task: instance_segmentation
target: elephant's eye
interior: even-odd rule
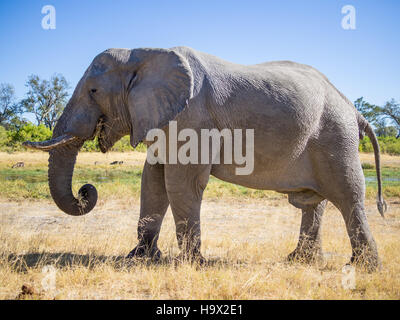
[[[97,91],[97,89],[94,89],[94,88],[89,91],[92,93],[96,93]]]

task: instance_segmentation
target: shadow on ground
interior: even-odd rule
[[[8,255],[5,260],[9,263],[13,270],[19,272],[25,272],[29,269],[34,268],[40,268],[46,265],[52,265],[58,268],[61,268],[77,266],[82,266],[92,268],[101,264],[106,264],[115,265],[116,268],[122,268],[126,264],[124,256],[108,256],[88,254],[62,253],[49,253],[43,252],[39,253],[33,252],[34,253],[20,254],[18,255],[13,253]]]
[[[178,265],[183,262],[178,260],[174,257],[166,256],[162,258],[158,261],[154,261],[150,259],[130,259],[125,256],[109,256],[90,254],[60,253],[32,252],[34,253],[20,254],[14,254],[12,253],[5,256],[5,259],[14,271],[24,273],[31,269],[41,268],[47,265],[51,265],[58,268],[78,267],[77,266],[90,268],[92,269],[101,265],[108,265],[117,270],[129,269],[130,267],[139,266],[143,266]],[[217,258],[214,257],[201,264],[200,268],[215,267],[223,267],[242,266],[248,263],[241,261],[235,261]]]

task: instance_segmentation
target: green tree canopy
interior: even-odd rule
[[[382,106],[373,105],[367,102],[362,97],[353,102],[356,108],[370,123],[374,125],[377,136],[395,136],[398,138],[400,135],[400,105],[393,99],[387,102]]]
[[[0,84],[0,125],[8,128],[13,119],[17,118],[17,116],[20,112],[19,106],[16,100],[14,88],[13,86],[7,83],[2,83],[4,84]]]
[[[386,119],[382,118],[381,118],[377,120],[376,120],[374,124],[376,128],[376,130],[375,131],[378,137],[396,137],[398,132],[397,128],[394,126],[388,126],[387,123]]]
[[[373,123],[378,119],[379,115],[376,109],[377,106],[371,104],[366,101],[365,101],[363,97],[359,97],[354,103],[354,105],[359,112],[363,115],[368,122]]]
[[[27,97],[20,102],[23,107],[23,111],[26,112],[33,113],[36,119],[37,125],[43,124],[48,128],[52,130],[54,127],[64,108],[68,97],[68,84],[65,78],[61,75],[55,73],[50,80],[42,80],[36,75],[31,75],[28,79],[26,85],[28,89]]]
[[[382,119],[389,120],[389,121],[397,130],[397,137],[399,137],[400,135],[400,104],[398,103],[393,99],[389,100],[391,101],[386,102],[384,106],[380,107],[381,106],[376,106],[375,108],[375,112],[376,112],[380,115]]]

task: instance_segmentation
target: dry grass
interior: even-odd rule
[[[126,164],[137,166],[143,166],[146,157],[146,153],[133,151],[134,152],[110,152],[105,154],[97,152],[79,152],[77,160],[77,164],[93,165],[97,161],[100,165],[109,163],[117,160],[122,161]],[[10,153],[0,152],[0,164],[8,165],[10,166],[19,161],[24,161],[33,164],[43,164],[47,163],[48,157],[48,153],[30,151],[32,152],[18,152]],[[387,166],[400,167],[400,156],[393,156],[385,154],[381,154],[382,165]],[[360,160],[363,162],[367,162],[373,164],[375,163],[374,156],[372,153],[360,153]]]
[[[168,211],[160,236],[159,245],[165,257],[162,263],[157,265],[145,263],[129,264],[123,258],[136,245],[136,229],[139,213],[139,198],[135,198],[101,201],[91,214],[81,217],[70,217],[61,213],[51,201],[0,201],[0,299],[15,299],[25,283],[34,288],[34,294],[22,296],[28,299],[242,299],[400,299],[400,204],[397,198],[389,199],[390,208],[386,220],[381,219],[372,200],[367,200],[367,215],[378,246],[383,265],[383,270],[370,274],[358,269],[356,275],[356,288],[350,291],[341,286],[342,275],[341,269],[348,260],[351,251],[343,220],[337,209],[329,205],[324,217],[323,230],[323,248],[326,255],[326,262],[310,266],[285,262],[285,258],[296,246],[300,224],[301,214],[283,199],[235,199],[205,200],[202,207],[202,252],[209,262],[204,266],[173,263],[173,258],[178,254],[172,213]],[[145,160],[128,154],[112,154],[100,157],[94,154],[81,153],[78,161],[83,164],[101,160],[106,163],[116,160],[131,161],[134,166]],[[55,290],[44,290],[42,284],[44,277],[41,268],[49,264],[56,268]],[[46,154],[36,153],[23,154],[25,161],[47,162]],[[0,162],[15,160],[2,158]]]
[[[395,167],[399,168],[400,166],[400,156],[394,156],[386,154],[381,154],[381,162],[383,166],[391,167]],[[360,153],[360,160],[363,162],[367,162],[371,164],[375,165],[374,153]]]
[[[125,166],[126,165],[142,167],[146,158],[146,153],[133,151],[131,152],[110,152],[105,154],[98,152],[79,152],[77,159],[77,165],[94,165],[97,161],[99,166],[108,164],[114,161],[124,161]],[[30,151],[32,152],[20,152],[10,153],[0,152],[0,166],[7,166],[9,167],[16,162],[23,161],[31,166],[38,166],[47,165],[48,157],[48,153],[44,152]]]

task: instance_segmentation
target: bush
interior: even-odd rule
[[[128,135],[123,137],[118,141],[117,141],[111,149],[113,151],[123,152],[128,151],[132,151],[134,150],[130,143],[130,136]]]
[[[113,146],[110,151],[123,152],[133,151],[133,150],[140,152],[146,152],[146,147],[145,145],[141,143],[134,149],[133,148],[130,143],[130,136],[128,135],[123,137],[118,141]],[[98,143],[97,137],[93,140],[89,140],[85,142],[81,150],[82,151],[88,152],[92,152],[94,151],[99,152],[100,150]]]
[[[373,165],[369,163],[362,163],[362,169],[374,169],[374,165]]]
[[[3,126],[0,126],[0,147],[6,146],[8,142],[8,138],[7,131]]]
[[[369,138],[368,137],[364,137],[360,142],[359,146],[359,150],[360,152],[364,152],[369,153],[374,151],[373,148],[372,144]]]
[[[41,141],[50,139],[52,136],[52,131],[43,125],[37,126],[31,123],[23,125],[17,129],[11,130],[6,130],[1,126],[0,133],[0,147],[1,151],[14,151],[23,150],[22,143],[27,140],[32,141]]]
[[[392,155],[400,155],[400,139],[396,139],[398,138],[392,136],[388,137],[378,137],[378,141],[380,146],[380,149],[381,153],[386,153]],[[371,142],[369,138],[367,137],[363,137],[365,138],[360,141],[359,150],[359,151],[364,152],[373,152],[373,147]]]
[[[51,139],[52,135],[52,131],[43,125],[37,126],[31,123],[28,123],[17,129],[11,130],[6,130],[4,127],[0,126],[0,151],[7,152],[26,150],[22,147],[22,143],[27,140],[32,141],[42,141]],[[111,149],[111,151],[126,152],[135,150],[130,145],[130,136],[123,136]],[[100,151],[98,144],[97,137],[93,140],[89,140],[85,142],[81,150],[81,151],[88,152]],[[135,149],[137,151],[142,152],[146,152],[146,148],[144,144],[140,143]]]
[[[24,125],[17,130],[15,131],[7,131],[9,132],[9,136],[12,142],[19,143],[17,142],[21,143],[27,140],[37,142],[46,140],[51,139],[52,135],[52,131],[42,124],[37,126],[31,123],[27,123],[29,124]]]
[[[85,141],[85,142],[82,147],[81,150],[82,151],[88,152],[99,151],[98,140],[97,142],[97,137],[93,140],[89,140]]]
[[[382,146],[381,149],[384,149],[383,153],[387,153],[393,155],[399,155],[400,153],[400,140],[395,138],[396,137],[385,137],[383,138],[378,138],[379,141],[381,146]]]

